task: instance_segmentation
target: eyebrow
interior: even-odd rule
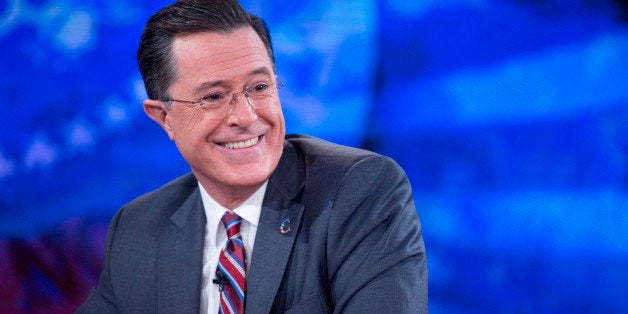
[[[227,84],[231,80],[217,80],[213,81],[209,81],[201,83],[199,86],[194,89],[194,94],[196,95],[214,87],[219,86],[223,86]],[[266,66],[262,66],[249,72],[248,77],[251,77],[257,75],[264,75],[271,76],[271,72],[270,71]]]

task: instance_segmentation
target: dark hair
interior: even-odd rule
[[[250,26],[255,30],[264,44],[274,69],[274,55],[269,31],[266,24],[261,18],[246,12],[236,0],[180,0],[162,9],[151,17],[147,23],[141,37],[137,54],[137,59],[140,72],[142,76],[149,99],[169,99],[168,88],[177,75],[171,47],[176,35],[205,32],[229,33],[239,28]]]

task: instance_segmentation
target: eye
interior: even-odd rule
[[[270,86],[266,83],[260,83],[256,85],[251,89],[252,94],[253,93],[262,93],[266,91],[269,87]]]
[[[213,103],[220,102],[224,97],[222,94],[218,93],[213,93],[205,96],[201,99],[202,102],[209,103]]]

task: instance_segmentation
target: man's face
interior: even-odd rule
[[[223,206],[233,207],[238,205],[267,180],[276,167],[282,154],[285,131],[285,125],[277,90],[271,90],[270,95],[264,98],[264,109],[254,109],[246,100],[244,94],[238,94],[227,114],[217,117],[203,109],[174,101],[168,110],[161,101],[145,100],[144,105],[146,113],[161,125],[175,143],[197,178],[206,190]],[[216,94],[227,95],[256,87],[260,82],[274,84],[276,78],[267,50],[255,31],[250,27],[244,27],[227,34],[205,32],[179,36],[173,41],[172,50],[176,67],[176,77],[168,90],[172,99],[185,100],[213,99]]]

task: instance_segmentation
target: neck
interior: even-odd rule
[[[200,183],[209,195],[219,204],[227,209],[232,210],[236,208],[245,202],[249,198],[262,186],[264,182],[255,185],[247,186],[218,186],[199,180]]]

